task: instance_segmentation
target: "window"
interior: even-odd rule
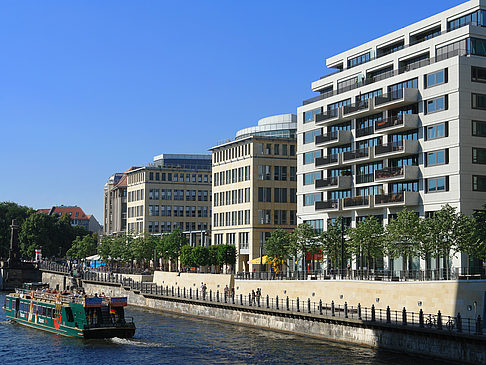
[[[477,148],[473,147],[472,150],[472,162],[476,164],[486,164],[486,149],[484,148]]]
[[[388,185],[388,192],[391,193],[400,193],[404,191],[408,191],[417,192],[419,191],[419,185],[418,181],[410,181],[412,182],[398,183],[392,183]]]
[[[447,83],[447,68],[431,73],[430,73],[424,76],[424,84],[426,88],[429,88],[440,84]]]
[[[424,102],[424,114],[428,114],[448,109],[448,101],[447,94],[443,96],[439,97],[425,101]],[[486,97],[485,99],[485,105],[486,103]],[[486,109],[486,104],[485,107]]]
[[[304,123],[306,123],[311,122],[315,120],[315,116],[322,113],[322,109],[320,108],[305,112],[304,113]]]
[[[448,133],[448,124],[446,121],[445,123],[441,123],[425,127],[425,131],[424,136],[425,136],[425,140],[431,140],[439,138],[447,137]]]
[[[441,192],[448,191],[448,177],[439,177],[435,178],[430,178],[426,180],[426,185],[427,193]]]
[[[258,201],[261,202],[271,202],[271,188],[267,188],[259,187],[258,190]]]
[[[468,40],[468,50],[471,55],[486,56],[486,40],[482,39],[470,38]]]
[[[472,190],[475,191],[486,192],[486,176],[481,176],[473,175],[472,178],[473,183],[472,184]]]
[[[287,188],[274,188],[274,202],[277,203],[286,203],[287,201]]]
[[[486,137],[486,122],[482,121],[472,121],[472,134],[473,136]]]
[[[271,210],[258,210],[258,223],[261,224],[271,224]]]
[[[322,153],[321,150],[316,150],[318,151],[314,151],[306,153],[303,154],[304,164],[309,164],[314,163],[316,158],[320,158]]]
[[[154,174],[155,173],[151,172],[149,174],[149,180],[152,181],[154,180]]]
[[[371,52],[367,52],[367,53],[348,59],[347,64],[349,69],[350,68],[351,68],[367,62],[371,60]]]
[[[271,166],[267,165],[259,165],[258,168],[258,179],[261,180],[271,180]]]
[[[429,152],[426,153],[426,167],[430,167],[431,166],[447,164],[448,162],[448,149],[443,149],[445,150],[441,150]]]
[[[274,224],[279,225],[286,225],[287,223],[287,211],[285,210],[275,210],[274,213]]]
[[[475,82],[479,82],[486,83],[486,68],[472,66],[471,69],[471,81]]]
[[[405,88],[418,88],[418,78],[414,78],[406,81],[395,84],[388,86],[388,93],[393,93]]]
[[[321,193],[312,193],[310,194],[304,194],[304,206],[309,206],[314,205],[315,202],[318,202],[322,200]]]
[[[477,94],[473,93],[472,96],[472,108],[475,109],[486,110],[486,94]]]
[[[274,155],[280,155],[280,145],[278,144],[274,144]]]
[[[472,13],[462,16],[459,18],[449,21],[448,20],[447,26],[447,30],[450,31],[460,28],[469,24],[478,25],[483,25],[486,18],[484,16],[484,12],[485,11],[479,10]],[[480,20],[483,19],[483,21]]]
[[[303,135],[303,143],[305,144],[312,143],[315,141],[315,137],[321,135],[322,133],[322,129],[317,129],[308,132],[304,132]]]
[[[290,188],[290,200],[289,198],[290,203],[297,203],[297,189],[293,188]]]
[[[295,156],[296,154],[295,145],[290,145],[289,152],[290,150],[289,155],[291,156]]]
[[[314,185],[316,179],[317,180],[318,180],[322,178],[322,171],[317,171],[319,172],[315,172],[304,174],[303,175],[303,184],[306,185]]]
[[[287,181],[287,166],[275,166],[274,169],[274,180],[279,181]]]

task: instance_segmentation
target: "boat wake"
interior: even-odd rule
[[[115,344],[142,347],[167,347],[167,345],[161,343],[145,341],[141,340],[120,338],[115,337],[110,339],[111,342]]]

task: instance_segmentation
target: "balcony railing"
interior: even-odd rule
[[[321,166],[327,165],[333,163],[337,163],[338,161],[339,155],[337,154],[334,154],[323,157],[317,158],[316,157],[315,164],[316,167]]]
[[[339,200],[337,199],[333,199],[335,200],[329,200],[325,201],[315,202],[315,209],[318,210],[322,210],[339,209]]]
[[[367,100],[363,100],[355,104],[347,105],[344,106],[344,113],[345,115],[357,112],[361,110],[367,110],[369,106],[369,101]]]
[[[380,145],[375,146],[375,153],[376,155],[388,153],[392,152],[401,151],[405,148],[404,147],[403,141],[399,141],[401,142],[394,142],[386,144]]]
[[[384,94],[380,96],[376,96],[375,99],[375,104],[376,106],[380,105],[394,101],[403,99],[403,89],[399,89],[399,90],[394,91],[387,94]]]
[[[315,180],[315,188],[323,188],[333,186],[337,186],[338,184],[338,177],[329,177],[331,178]]]
[[[370,127],[361,128],[357,128],[356,131],[356,137],[361,137],[373,134],[374,132],[373,126],[368,126]]]
[[[369,174],[362,174],[356,175],[356,182],[357,184],[373,182],[374,181],[374,177],[373,173]]]
[[[375,170],[375,177],[377,180],[382,179],[388,179],[390,178],[403,176],[405,173],[405,167],[403,166],[401,167],[390,167],[379,170]]]
[[[338,116],[339,109],[337,108],[329,110],[325,113],[317,114],[315,117],[315,122],[317,123],[325,121],[332,119],[339,117]]]
[[[316,136],[315,139],[315,143],[318,144],[324,143],[336,140],[338,139],[338,132],[336,131],[330,133]]]
[[[352,151],[347,151],[343,153],[343,159],[346,161],[351,160],[368,157],[369,155],[369,148],[363,148],[365,149],[361,149]]]
[[[350,207],[365,206],[369,205],[369,196],[358,196],[354,197],[343,198],[343,203],[345,208]]]
[[[391,203],[400,203],[404,202],[405,195],[404,191],[400,193],[396,193],[384,195],[375,195],[375,205]]]
[[[397,116],[384,119],[375,123],[375,130],[377,131],[395,126],[403,125],[404,123],[404,119],[402,115]]]

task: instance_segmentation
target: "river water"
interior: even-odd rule
[[[125,315],[133,317],[137,327],[135,337],[131,339],[89,340],[72,339],[29,328],[7,321],[3,310],[0,310],[0,364],[40,364],[146,364],[351,364],[355,365],[368,364],[392,364],[396,365],[425,363],[424,359],[420,359],[390,352],[355,346],[322,341],[296,336],[178,315],[174,315],[152,310],[128,307]],[[0,292],[0,303],[3,307],[5,294]],[[427,360],[427,365],[440,363]]]

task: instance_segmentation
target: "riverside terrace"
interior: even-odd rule
[[[323,301],[312,301],[308,298],[271,297],[267,296],[258,297],[249,293],[245,295],[226,295],[218,290],[214,291],[210,290],[203,294],[198,288],[190,288],[158,285],[154,283],[137,281],[130,278],[125,278],[121,275],[105,272],[88,271],[81,274],[81,279],[85,282],[100,283],[119,286],[139,294],[165,298],[195,301],[225,306],[229,309],[248,310],[279,311],[287,315],[310,316],[315,320],[322,318],[333,319],[337,318],[355,320],[372,325],[402,327],[424,331],[447,333],[457,335],[464,334],[484,337],[483,320],[479,315],[475,318],[466,318],[459,313],[455,316],[443,316],[439,310],[437,314],[427,314],[422,311],[416,312],[407,311],[405,307],[401,310],[391,310],[389,306],[385,309],[375,309],[374,305],[367,307],[359,305],[351,306],[346,303],[342,305],[335,305],[333,300]],[[64,274],[70,273],[68,267],[63,265],[43,263],[40,268]]]

